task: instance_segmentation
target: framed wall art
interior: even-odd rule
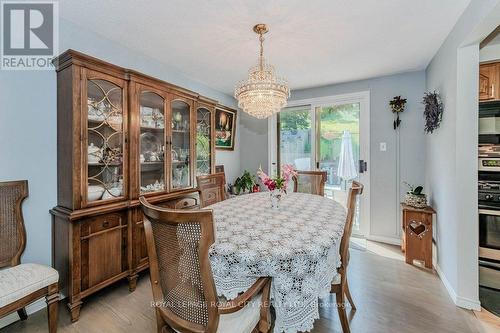
[[[236,120],[237,114],[236,110],[221,106],[217,106],[215,116],[215,148],[218,150],[234,150],[236,129]]]

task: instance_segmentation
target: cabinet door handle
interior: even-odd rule
[[[495,96],[495,86],[493,83],[491,86],[491,93],[490,97],[494,98]]]

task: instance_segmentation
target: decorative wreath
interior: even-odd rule
[[[440,126],[442,119],[444,107],[440,97],[438,93],[436,91],[430,92],[425,93],[422,102],[425,106],[424,114],[425,122],[425,127],[424,129],[426,133],[431,133]]]

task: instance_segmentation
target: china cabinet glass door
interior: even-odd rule
[[[173,100],[171,103],[171,183],[171,189],[176,190],[191,187],[191,158],[190,160],[191,152],[191,106],[183,100]]]
[[[165,101],[163,97],[153,92],[143,91],[140,95],[139,101],[140,105],[140,140],[139,144],[140,194],[156,192],[160,192],[165,190],[165,134],[165,107],[164,109]]]
[[[124,112],[123,108],[124,100],[122,87],[110,80],[98,79],[86,79],[87,99],[87,154],[86,158],[87,170],[87,185],[86,202],[94,202],[118,198],[124,196]]]
[[[207,109],[203,107],[197,109],[196,128],[196,176],[211,174],[211,150],[212,146],[211,135],[211,127],[212,113]]]

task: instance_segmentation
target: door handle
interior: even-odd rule
[[[493,269],[499,271],[500,271],[500,264],[498,264],[494,262],[487,261],[481,260],[479,260],[479,266],[481,266],[487,268]]]
[[[363,160],[359,160],[359,173],[363,173],[367,171],[367,162]]]

